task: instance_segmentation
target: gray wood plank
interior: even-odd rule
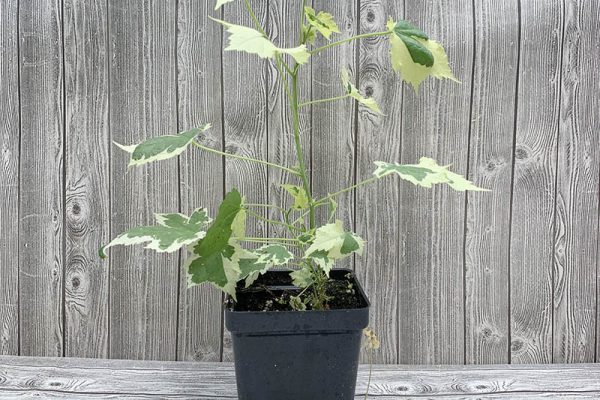
[[[268,84],[267,88],[268,102],[268,161],[290,167],[298,165],[293,134],[291,109],[281,78],[274,63],[271,60],[268,64]],[[300,28],[298,14],[301,8],[301,2],[292,2],[281,0],[269,0],[269,21],[268,32],[272,40],[280,47],[294,47],[298,45]],[[269,194],[270,203],[286,208],[293,204],[293,199],[281,188],[281,184],[292,184],[302,186],[301,180],[284,171],[269,168],[268,174]],[[310,153],[311,149],[310,130],[310,106],[300,109],[300,128],[304,151],[304,163],[310,169]],[[310,101],[311,97],[311,67],[308,63],[302,67],[299,78],[299,90],[301,102]],[[284,226],[269,226],[269,236],[288,236],[289,232]],[[278,221],[282,219],[279,210],[271,210],[270,218]]]
[[[63,183],[63,64],[61,25],[62,18],[60,1],[33,1],[20,3],[19,10],[21,120],[21,131],[19,219],[19,282],[20,318],[20,350],[22,355],[57,356],[63,355],[63,214],[64,210]]]
[[[267,64],[265,60],[243,52],[232,51],[223,53],[223,85],[225,151],[263,160],[268,158],[267,136],[268,132],[267,79]],[[226,158],[225,169],[225,183],[227,190],[236,187],[245,198],[247,203],[268,203],[268,170],[262,165]],[[224,20],[233,23],[253,27],[252,22],[242,2],[234,2],[224,6]],[[258,220],[249,218],[247,225],[247,236],[266,237],[267,229],[264,223]],[[252,2],[254,12],[264,28],[267,20],[268,2]],[[229,333],[224,328],[223,360],[232,360],[231,346]]]
[[[185,130],[210,122],[214,127],[202,138],[205,144],[218,149],[222,149],[222,102],[221,83],[222,31],[220,25],[208,19],[207,15],[214,15],[212,2],[202,2],[186,0],[179,0],[178,5],[178,44],[178,96],[179,130]],[[221,357],[221,311],[222,295],[220,291],[209,285],[205,285],[188,289],[185,271],[181,271],[177,352],[179,360],[219,361]],[[222,197],[224,173],[222,158],[209,154],[202,154],[192,149],[180,157],[181,183],[180,187],[182,211],[188,214],[198,207],[207,207],[211,216],[215,216]],[[221,18],[220,11],[216,17]]]
[[[597,75],[600,70],[598,35],[600,31],[600,3],[594,2],[566,1],[565,6],[561,94],[556,212],[554,298],[555,315],[554,322],[554,362],[571,362],[594,361],[595,353],[592,344],[596,342],[597,296],[597,281],[599,197],[600,134],[598,130],[600,119],[598,112],[600,108],[600,80]]]
[[[447,187],[437,187],[429,191],[404,182],[400,185],[399,206],[400,233],[399,304],[399,363],[462,363],[464,356],[464,331],[463,254],[465,194],[453,191]],[[423,83],[417,96],[409,86],[404,86],[402,114],[401,163],[415,163],[423,156],[433,157],[442,165],[452,165],[453,170],[464,175],[467,171],[473,40],[472,1],[441,1],[434,4],[417,1],[405,1],[405,18],[423,28],[434,39],[444,44],[452,67],[462,84],[431,79]]]
[[[102,0],[87,1],[75,0],[64,0],[64,34],[66,109],[66,156],[66,206],[64,211],[66,215],[65,312],[65,355],[81,357],[108,357],[108,267],[98,258],[98,247],[109,240],[110,200],[109,166],[108,97],[107,19],[106,1]]]
[[[113,0],[108,3],[110,55],[109,86],[109,113],[111,140],[126,144],[137,143],[148,138],[177,132],[176,101],[175,56],[176,2],[172,0],[162,2]],[[113,358],[156,359],[175,359],[176,345],[178,274],[178,254],[159,255],[139,247],[111,249],[110,277],[109,336],[109,356]],[[178,210],[178,187],[177,160],[170,160],[134,169],[126,169],[128,154],[112,146],[110,151],[112,188],[111,232],[114,236],[132,226],[143,224],[154,224],[153,212],[172,212]]]
[[[401,279],[398,269],[398,238],[400,234],[397,208],[399,191],[398,180],[387,178],[371,186],[358,189],[356,193],[356,232],[368,241],[363,257],[356,257],[356,273],[371,302],[370,325],[376,330],[381,342],[381,348],[373,354],[377,363],[396,363],[398,358],[398,294]],[[385,115],[381,116],[363,107],[359,107],[358,114],[357,149],[357,182],[370,177],[375,168],[374,161],[399,161],[400,149],[402,112],[402,84],[398,74],[389,66],[389,38],[373,38],[360,41],[358,72],[356,80],[361,93],[374,97]],[[388,17],[403,18],[403,2],[372,0],[362,0],[360,6],[360,33],[383,31]],[[369,359],[366,353],[361,357],[365,361]]]
[[[550,362],[552,358],[552,272],[553,255],[554,199],[556,176],[556,152],[558,128],[562,23],[562,1],[536,1],[520,3],[520,57],[514,157],[514,168],[510,254],[511,322],[512,337],[511,348],[511,361],[516,362]],[[534,46],[532,39],[541,37],[548,38]],[[544,25],[535,24],[541,20],[545,21]]]
[[[18,232],[14,230],[15,222],[19,220],[19,155],[20,131],[19,108],[19,70],[17,16],[18,0],[8,0],[0,3],[0,99],[0,147],[2,154],[0,161],[0,231],[4,233],[0,237],[0,354],[18,354],[19,344],[19,325],[18,304],[19,300],[18,281],[19,276],[18,245]]]
[[[497,2],[493,1],[475,2],[475,25],[476,39],[472,102],[471,131],[469,154],[469,179],[493,192],[468,194],[466,221],[465,258],[466,338],[465,362],[470,363],[509,363],[509,246],[510,194],[512,178],[512,163],[518,48],[518,1]]]
[[[0,357],[0,395],[16,398],[29,398],[36,394],[57,398],[127,398],[236,398],[233,364],[227,363],[164,362],[119,360],[51,359]],[[593,398],[600,393],[600,366],[596,364],[574,364],[570,365],[502,365],[474,366],[430,366],[426,367],[378,365],[373,366],[370,394],[373,398],[395,399],[424,397],[429,398],[503,398],[507,399],[526,398]],[[368,378],[369,365],[361,365],[358,372],[356,398],[363,398]]]
[[[340,101],[314,105],[311,110],[312,142],[312,189],[314,197],[319,198],[353,184],[355,179],[355,167],[356,105],[349,99]],[[338,96],[344,93],[340,80],[340,71],[344,67],[354,76],[356,72],[357,45],[355,41],[320,53],[312,57],[313,74],[312,81],[312,92],[314,100]],[[317,12],[322,10],[331,13],[340,29],[341,33],[335,35],[335,40],[341,40],[355,35],[358,30],[358,1],[333,2],[324,0],[314,0],[314,8]],[[347,193],[337,197],[338,205],[337,219],[343,221],[345,229],[354,229],[354,193]],[[317,226],[326,222],[326,207],[321,207],[317,213]],[[354,268],[352,257],[336,263],[335,267]],[[318,38],[319,47],[325,43],[324,39]]]

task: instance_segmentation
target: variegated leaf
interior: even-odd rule
[[[351,83],[349,78],[349,74],[346,68],[342,68],[341,72],[341,76],[342,84],[348,95],[378,114],[383,114],[381,110],[375,100],[371,97],[367,98],[363,96],[355,86]]]
[[[168,159],[177,156],[183,152],[200,133],[210,129],[211,124],[207,124],[202,127],[193,129],[174,135],[168,135],[152,138],[139,144],[133,145],[123,145],[115,142],[115,144],[123,150],[131,154],[129,164],[129,166],[138,166],[155,161]]]
[[[152,226],[144,226],[132,228],[118,236],[100,250],[100,256],[103,258],[107,257],[105,251],[110,247],[117,245],[130,245],[147,243],[145,247],[160,252],[173,252],[204,237],[206,227],[210,222],[206,209],[202,208],[197,210],[189,217],[179,213],[165,214],[155,214],[155,218],[158,225]]]
[[[237,0],[218,0],[216,1],[215,10],[217,10],[224,5],[231,2],[235,1]]]
[[[292,207],[295,210],[303,210],[309,208],[309,200],[306,192],[302,186],[298,186],[289,184],[283,184],[282,187],[285,190],[294,198],[294,203]]]
[[[328,274],[332,267],[334,261],[341,259],[348,256],[353,253],[361,255],[364,247],[364,242],[358,235],[344,230],[342,221],[336,219],[335,223],[327,224],[317,229],[315,233],[315,238],[305,253],[305,258],[311,259],[316,263]]]
[[[273,58],[278,54],[288,54],[296,60],[300,64],[306,63],[311,56],[304,44],[294,48],[279,48],[260,32],[254,29],[248,27],[232,24],[218,19],[210,18],[223,25],[229,34],[229,43],[225,50],[232,51],[241,51],[257,55],[262,58]]]
[[[208,229],[205,236],[193,247],[191,256],[188,258],[185,268],[188,274],[188,282],[190,286],[208,282],[234,297],[236,285],[241,272],[239,266],[240,248],[233,234],[240,231],[240,226],[243,226],[242,198],[238,191],[233,188],[225,197],[219,208],[218,214],[214,222]]]
[[[307,20],[309,24],[313,27],[324,37],[329,40],[332,33],[340,33],[339,27],[334,20],[333,15],[329,13],[321,11],[317,14],[313,8],[306,6],[304,11]]]
[[[409,164],[403,165],[395,163],[391,163],[376,161],[377,169],[373,172],[376,177],[381,178],[390,174],[397,174],[403,179],[420,186],[430,188],[435,184],[445,183],[455,190],[460,191],[488,191],[474,185],[462,176],[453,172],[449,171],[447,166],[439,166],[435,160],[426,157],[422,157],[418,164]]]

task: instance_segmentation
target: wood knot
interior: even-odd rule
[[[511,343],[511,351],[512,351],[516,352],[521,350],[524,346],[524,343],[520,340],[513,340]]]
[[[78,203],[74,203],[72,207],[72,213],[75,215],[79,215],[81,212],[81,208],[79,204]]]
[[[371,23],[374,22],[375,18],[375,13],[374,15],[373,11],[368,11],[366,18],[367,21]]]
[[[409,391],[409,388],[406,386],[399,386],[395,389],[399,392],[404,392]]]
[[[80,286],[81,282],[79,277],[74,277],[71,282],[74,289],[76,289]]]
[[[63,385],[59,382],[51,382],[50,381],[49,386],[54,387],[59,387]]]
[[[482,330],[482,335],[484,338],[488,338],[492,336],[493,332],[492,331],[489,327],[487,327]]]
[[[515,150],[515,158],[518,160],[524,160],[528,158],[529,156],[529,155],[526,149],[520,146],[518,146]]]
[[[479,390],[483,390],[487,389],[487,386],[482,384],[479,384],[474,387]]]
[[[365,93],[367,97],[372,97],[374,91],[372,86],[367,86],[365,89]]]

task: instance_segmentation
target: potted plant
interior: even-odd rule
[[[198,208],[189,216],[177,213],[156,214],[156,225],[133,228],[121,234],[100,250],[102,258],[107,248],[117,245],[145,244],[147,248],[160,252],[174,252],[186,247],[189,253],[185,267],[190,287],[209,282],[229,295],[225,306],[226,326],[232,335],[239,399],[353,399],[362,332],[368,323],[369,302],[352,272],[333,268],[336,261],[363,252],[364,240],[345,227],[343,221],[336,219],[336,197],[393,174],[413,184],[429,188],[435,184],[446,184],[456,190],[482,190],[461,176],[427,158],[421,158],[418,163],[401,165],[393,162],[379,161],[375,163],[373,176],[319,199],[313,197],[304,159],[298,112],[304,106],[352,98],[377,113],[382,113],[374,99],[363,96],[351,82],[347,71],[342,69],[340,75],[340,95],[332,98],[302,102],[298,87],[300,73],[311,57],[336,46],[362,38],[381,36],[389,38],[391,65],[417,91],[420,83],[429,76],[454,80],[443,47],[407,21],[390,19],[383,31],[363,34],[338,41],[328,41],[339,30],[331,14],[324,11],[317,12],[303,2],[298,8],[302,22],[300,41],[296,47],[280,47],[271,41],[254,14],[249,0],[243,0],[255,26],[251,28],[215,19],[229,34],[228,50],[242,51],[271,59],[277,69],[288,99],[293,125],[297,166],[287,166],[227,153],[205,146],[199,139],[211,124],[173,135],[156,137],[139,144],[118,146],[130,154],[130,167],[177,156],[191,146],[202,151],[287,171],[295,180],[282,186],[293,204],[287,209],[275,205],[246,203],[243,196],[234,188],[226,194],[214,219],[210,218],[206,209]],[[247,237],[245,229],[246,218],[257,218],[286,229],[286,234],[279,237]],[[280,219],[268,219],[256,211],[260,206],[280,211]],[[322,207],[327,209],[327,221],[317,221],[315,210]],[[237,0],[217,0],[216,10],[224,4]],[[271,270],[285,265],[289,270]]]

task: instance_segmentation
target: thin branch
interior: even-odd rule
[[[330,43],[326,45],[315,49],[310,52],[312,56],[313,55],[330,48],[338,46],[355,40],[372,37],[388,35],[394,31],[388,30],[390,31],[385,31],[369,33],[362,34],[338,41]]]
[[[329,98],[314,100],[299,104],[299,107],[304,107],[310,105],[318,104],[320,103],[331,102],[344,99],[350,96],[350,94],[345,94],[345,95]]]

